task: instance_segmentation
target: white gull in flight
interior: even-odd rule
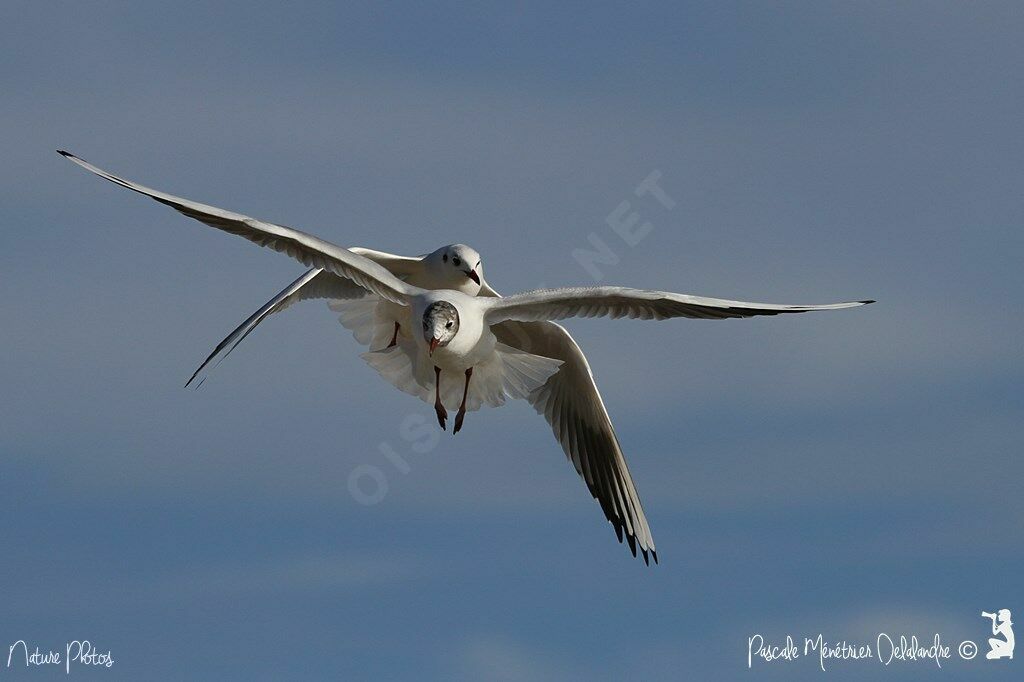
[[[347,324],[365,344],[380,336],[382,303],[390,313],[382,318],[392,337],[386,346],[362,355],[390,383],[433,404],[441,427],[446,428],[447,404],[460,400],[453,431],[458,433],[466,414],[485,403],[498,407],[509,397],[528,399],[545,417],[621,539],[625,535],[634,554],[639,546],[645,560],[658,559],[651,533],[613,431],[584,358],[572,339],[552,321],[574,317],[623,317],[660,320],[677,317],[716,319],[784,314],[857,307],[871,300],[819,305],[788,305],[753,303],[622,287],[563,288],[532,291],[505,297],[477,295],[481,290],[431,289],[412,283],[373,258],[399,258],[377,252],[354,252],[294,229],[160,192],[114,176],[63,150],[61,155],[105,179],[148,196],[206,224],[286,254],[312,268],[274,300],[288,301],[325,271],[354,287],[350,295],[328,297],[356,301],[341,304],[343,321],[359,300],[374,307],[352,311]],[[532,341],[527,351],[506,342],[522,334]],[[572,347],[569,363],[548,349]],[[529,325],[549,324],[556,329],[532,334]],[[243,324],[240,340],[263,318],[257,313],[255,323]],[[264,317],[274,309],[273,300],[265,308]],[[479,275],[465,276],[480,286]],[[553,342],[547,336],[566,336]],[[366,292],[357,298],[355,288]],[[363,301],[367,293],[377,298]],[[551,380],[564,372],[563,380]]]

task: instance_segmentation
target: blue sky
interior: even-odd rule
[[[4,646],[22,639],[46,649],[87,637],[116,658],[113,669],[72,671],[96,679],[667,679],[863,679],[866,675],[926,680],[943,675],[928,664],[838,663],[824,675],[806,661],[746,667],[747,638],[755,633],[872,641],[878,632],[985,641],[981,610],[1023,609],[1022,301],[1022,13],[1013,3],[647,4],[615,10],[582,4],[378,6],[9,2],[0,31],[0,117],[6,131],[0,180],[0,489]],[[602,282],[780,303],[878,298],[869,309],[784,319],[650,323],[600,320],[569,323],[592,363],[648,514],[663,564],[648,570],[621,547],[542,422],[524,403],[472,414],[456,439],[444,433],[426,453],[403,438],[405,420],[433,419],[430,408],[380,382],[326,308],[310,302],[266,323],[195,393],[180,386],[221,336],[303,270],[301,265],[200,225],[82,172],[53,153],[59,147],[153,187],[301,228],[338,243],[417,254],[459,240],[481,251],[488,280],[502,292],[595,281],[572,255],[597,236],[618,259],[602,269]],[[389,486],[379,505],[359,505],[348,491],[349,474],[361,464],[382,470]],[[624,244],[605,221],[624,200],[653,228],[635,248]],[[1017,662],[961,661],[954,653],[944,670],[960,679],[1009,679]],[[653,170],[676,205],[670,210],[633,190]],[[59,671],[0,667],[0,677],[56,678]],[[399,470],[382,452],[398,452],[408,469]]]

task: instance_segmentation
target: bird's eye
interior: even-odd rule
[[[446,253],[444,256],[443,254],[443,262],[447,262],[448,261],[448,257]]]
[[[451,328],[453,325],[454,324],[450,321],[446,323],[445,327],[447,328]]]
[[[459,266],[460,264],[460,260],[458,257],[454,257],[452,262],[455,266]]]

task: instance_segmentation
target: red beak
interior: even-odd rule
[[[429,347],[429,354],[431,357],[439,343],[439,339],[435,337],[430,340]]]
[[[481,282],[479,277],[475,271],[476,270],[472,270],[465,274],[467,274],[467,276],[479,285]]]

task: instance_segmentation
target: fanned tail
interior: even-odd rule
[[[474,367],[466,402],[466,411],[475,411],[485,404],[494,407],[504,404],[507,399],[524,399],[541,386],[559,369],[563,361],[535,355],[498,343],[492,357]],[[392,347],[364,353],[360,356],[387,381],[403,392],[413,395],[432,405],[435,398],[433,365],[426,354],[409,340]],[[454,407],[461,403],[464,386],[464,374],[444,371],[441,376],[441,399],[445,405]]]
[[[330,301],[328,305],[331,310],[339,314],[338,320],[347,329],[352,332],[353,336],[360,345],[371,348],[383,348],[388,342],[393,332],[393,322],[384,315],[382,300],[374,295],[369,295],[359,299],[351,300],[338,299]]]

